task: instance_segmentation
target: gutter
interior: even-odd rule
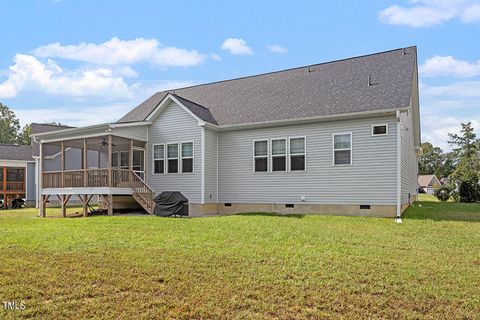
[[[217,125],[207,122],[199,121],[199,125],[215,131],[232,131],[246,129],[260,128],[277,126],[302,124],[307,123],[312,123],[320,121],[328,121],[371,116],[376,115],[382,115],[395,114],[395,112],[410,110],[410,106],[398,108],[368,111],[337,114],[291,119],[274,120],[240,124],[221,125]]]

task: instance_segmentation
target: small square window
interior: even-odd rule
[[[385,123],[385,125],[376,125],[372,126],[372,135],[387,135],[388,133],[388,127]]]

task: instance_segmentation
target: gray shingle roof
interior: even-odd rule
[[[33,123],[31,124],[32,130],[32,134],[34,134],[55,131],[65,129],[74,128],[74,127],[63,125],[55,125],[45,124]],[[45,145],[45,154],[47,155],[51,155],[57,152],[58,152],[58,147],[49,145]],[[34,142],[32,138],[32,151],[31,151],[33,156],[39,156],[39,144]]]
[[[29,145],[16,145],[0,144],[0,160],[24,160],[31,161],[33,160],[32,155],[32,147]]]
[[[223,125],[240,124],[269,121],[294,119],[366,111],[393,109],[409,106],[412,92],[413,78],[416,66],[416,47],[409,47],[380,53],[270,73],[178,89],[171,91],[157,92],[119,120],[119,122],[142,121],[149,115],[169,92],[194,104],[199,112],[203,106],[210,114],[206,118],[213,117],[207,121]]]
[[[210,123],[217,124],[217,123],[213,116],[209,110],[209,109],[181,97],[175,94],[174,95],[181,103],[202,120]]]

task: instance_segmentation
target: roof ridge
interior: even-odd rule
[[[170,90],[158,91],[154,94],[167,93],[171,93],[172,91],[181,90],[215,84],[233,81],[251,78],[267,75],[285,72],[307,68],[323,65],[351,60],[389,53],[402,50],[414,48],[416,52],[417,45],[412,46],[404,47],[373,53],[361,55],[340,59],[328,61],[307,65],[279,70],[267,72],[235,78],[221,80],[205,83],[172,89]]]

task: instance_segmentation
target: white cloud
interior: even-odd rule
[[[444,116],[432,112],[422,115],[422,142],[431,142],[433,145],[441,147],[445,151],[450,151],[452,147],[448,145],[448,133],[459,134],[461,129],[461,123],[471,121],[474,128],[478,136],[480,136],[480,114],[476,117]]]
[[[78,107],[61,105],[63,106],[44,108],[12,108],[12,109],[20,120],[22,126],[28,123],[34,122],[38,123],[51,122],[60,122],[60,123],[72,126],[84,126],[116,121],[121,117],[131,110],[135,106],[125,103],[120,104],[91,106],[86,106]]]
[[[426,59],[424,64],[419,67],[419,70],[422,76],[443,76],[466,77],[474,77],[480,75],[480,60],[476,62],[472,63],[460,60],[458,60],[451,56],[440,56],[436,55],[436,56]]]
[[[475,4],[477,5],[473,5],[465,10],[462,15],[462,18],[463,22],[468,23],[476,22],[480,21],[480,4]]]
[[[159,81],[155,81],[136,83],[129,88],[133,92],[133,96],[127,97],[120,102],[112,104],[90,104],[88,101],[80,103],[76,102],[66,102],[57,107],[53,106],[46,108],[30,108],[32,107],[22,108],[18,107],[13,109],[20,121],[22,126],[28,123],[34,122],[41,123],[54,121],[73,126],[83,126],[107,122],[111,122],[116,121],[154,93],[158,91],[169,90],[194,85],[197,83],[189,81],[163,80]]]
[[[434,86],[422,85],[421,93],[427,96],[447,96],[459,98],[475,98],[480,97],[480,81],[460,81],[452,84],[439,86]]]
[[[212,60],[217,61],[222,61],[222,59],[218,54],[212,53],[210,56]]]
[[[288,49],[282,46],[273,44],[268,44],[270,45],[267,45],[268,50],[275,53],[284,53],[282,54],[288,53]]]
[[[458,19],[464,23],[471,23],[480,21],[480,5],[478,0],[409,0],[413,4],[408,7],[393,5],[379,12],[379,20],[385,23],[395,25],[404,25],[412,27],[426,27],[440,24],[453,19]]]
[[[247,45],[245,40],[238,38],[228,38],[221,44],[221,49],[226,50],[228,50],[231,54],[236,55],[253,55],[254,53],[252,49]]]
[[[164,67],[174,67],[179,66],[184,67],[195,66],[204,62],[207,58],[207,56],[196,51],[173,47],[165,47],[156,39],[149,39],[139,38],[132,40],[121,40],[115,37],[107,41],[99,44],[82,42],[76,45],[62,45],[59,43],[54,43],[43,46],[33,50],[33,54],[38,57],[45,58],[58,58],[104,65],[109,65],[132,64],[140,62],[145,62]]]
[[[131,92],[124,80],[121,76],[115,76],[113,71],[108,68],[98,68],[72,71],[64,70],[57,64],[51,60],[43,63],[33,56],[21,54],[16,54],[13,65],[9,68],[10,71],[7,79],[0,84],[0,97],[5,98],[15,97],[20,92],[27,89],[40,90],[55,95],[64,95],[77,97],[90,96],[125,97],[131,96]]]

